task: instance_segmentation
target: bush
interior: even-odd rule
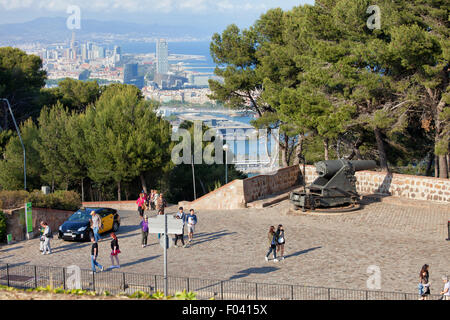
[[[2,209],[13,209],[23,207],[26,202],[32,202],[33,207],[48,208],[73,211],[79,209],[82,203],[80,195],[73,191],[57,191],[54,193],[46,195],[42,194],[38,189],[30,193],[23,190],[21,191],[0,191],[0,203],[3,203]]]
[[[6,222],[6,218],[5,214],[1,211],[0,212],[0,242],[5,242],[6,240],[6,230],[7,226]]]
[[[20,190],[16,191],[0,191],[0,195],[1,209],[12,209],[19,208],[24,206],[27,198],[28,198],[29,194],[27,191],[23,190]]]
[[[79,209],[82,203],[81,198],[79,194],[73,191],[57,191],[53,193],[46,195],[43,194],[39,191],[33,191],[28,198],[28,202],[32,202],[33,207],[45,208],[49,208],[63,210],[69,210],[71,211]]]

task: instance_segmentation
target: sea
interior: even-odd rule
[[[168,41],[169,54],[199,55],[204,57],[204,59],[198,60],[199,59],[191,60],[183,60],[184,63],[189,65],[190,70],[202,73],[208,73],[213,74],[216,65],[213,60],[210,54],[210,41],[173,42]],[[118,42],[114,44],[120,46],[123,54],[137,54],[156,53],[156,42]],[[170,63],[177,63],[178,61],[171,60]]]

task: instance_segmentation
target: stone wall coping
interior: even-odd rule
[[[276,173],[272,175],[268,174],[264,174],[258,175],[244,179],[243,181],[247,182],[248,181],[256,179],[263,177],[271,176],[275,176],[279,174],[280,172],[285,171],[291,169],[295,167],[298,167],[298,165],[295,165],[291,166],[285,167],[278,169]]]

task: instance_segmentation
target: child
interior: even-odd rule
[[[147,243],[148,233],[148,216],[146,215],[144,215],[144,219],[141,221],[140,225],[141,225],[142,243],[142,248],[146,247]]]
[[[119,250],[119,246],[117,237],[115,233],[113,232],[111,232],[111,239],[112,237],[111,245],[111,249],[112,249],[110,257],[111,258],[112,266],[109,268],[120,268],[120,265],[118,255],[118,254],[122,252]],[[117,263],[117,265],[114,264],[114,258],[116,259]]]

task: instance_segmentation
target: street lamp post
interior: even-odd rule
[[[25,191],[27,189],[26,180],[26,153],[22,138],[14,116],[9,102],[8,99],[4,98],[2,98],[1,100],[6,101],[7,105],[8,105],[9,111],[13,120],[18,136],[22,146],[23,152],[24,171],[24,187]]]
[[[225,151],[225,184],[229,183],[228,182],[228,173],[227,171],[228,167],[227,160],[228,156],[227,158],[229,147],[228,143],[223,146],[223,150]]]

